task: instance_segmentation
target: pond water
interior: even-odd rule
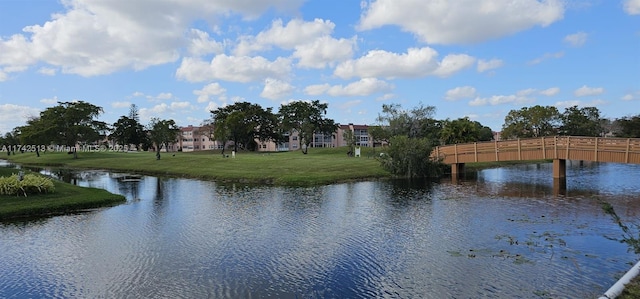
[[[0,298],[405,298],[597,298],[640,258],[621,240],[624,236],[619,226],[602,210],[600,201],[609,202],[625,224],[640,223],[640,165],[572,163],[568,164],[567,190],[560,195],[553,191],[550,164],[525,165],[483,170],[453,184],[450,179],[439,182],[378,181],[348,183],[306,188],[256,187],[177,178],[133,177],[102,171],[76,172],[76,184],[101,188],[127,196],[127,204],[70,215],[0,224]]]

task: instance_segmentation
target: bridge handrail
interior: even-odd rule
[[[433,149],[431,156],[435,159],[440,159],[447,164],[477,162],[523,160],[546,159],[565,159],[599,161],[604,162],[635,163],[640,164],[640,138],[593,137],[575,136],[552,136],[544,137],[480,142],[439,146]]]

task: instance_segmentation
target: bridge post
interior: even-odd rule
[[[554,159],[553,162],[553,178],[556,179],[566,178],[566,160],[564,159]]]
[[[464,173],[465,165],[465,163],[455,163],[451,164],[451,173],[452,177],[456,176],[456,178],[460,174]]]

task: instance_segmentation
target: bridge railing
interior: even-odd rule
[[[560,136],[496,141],[449,145],[436,147],[430,155],[434,158],[441,159],[444,164],[502,161],[560,159],[640,164],[640,138],[615,138]]]

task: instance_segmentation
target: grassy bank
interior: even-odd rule
[[[362,147],[362,158],[348,157],[346,148],[311,148],[306,156],[299,151],[272,153],[240,152],[233,158],[225,158],[218,152],[211,151],[163,153],[161,160],[156,160],[154,153],[146,152],[78,152],[78,160],[65,153],[53,152],[43,153],[38,158],[35,153],[25,153],[2,157],[16,163],[24,165],[35,165],[54,166],[87,169],[105,169],[119,171],[178,176],[207,179],[224,182],[241,182],[292,186],[328,184],[338,182],[389,177],[389,173],[382,168],[377,160],[373,159],[373,149]],[[225,152],[230,155],[231,151]]]
[[[80,187],[54,180],[55,190],[53,193],[43,194],[32,194],[26,197],[22,196],[8,195],[0,195],[0,221],[18,218],[26,218],[53,215],[59,215],[81,210],[114,205],[126,201],[123,196],[113,194],[101,189]],[[0,168],[0,176],[8,176],[19,171],[18,169]]]

